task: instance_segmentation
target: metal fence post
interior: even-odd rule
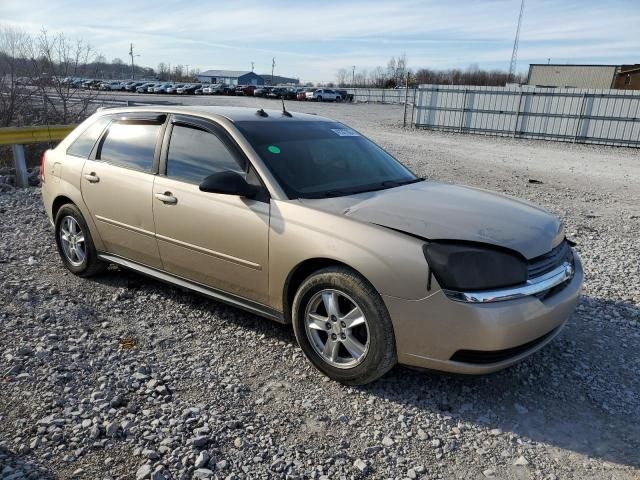
[[[416,97],[417,87],[414,87],[413,92],[413,98],[411,114],[411,123],[410,125],[412,129],[415,123],[415,116],[414,118],[416,103]]]
[[[16,173],[16,186],[24,188],[24,187],[28,187],[28,175],[25,156],[24,147],[20,144],[12,145],[12,148]]]
[[[518,130],[518,124],[520,115],[522,99],[523,96],[522,87],[520,87],[520,91],[518,99],[518,106],[516,114],[515,122],[513,130],[513,138],[516,138]]]
[[[577,122],[575,134],[573,139],[573,143],[576,143],[580,128],[583,118],[585,106],[586,105],[587,93],[586,93],[584,94],[583,94],[581,107]]]
[[[407,73],[407,81],[405,87],[405,94],[404,109],[403,124],[403,128],[406,128],[406,115],[407,111],[408,95],[409,90],[408,86],[409,78],[410,73]]]
[[[462,133],[463,131],[463,125],[465,112],[466,108],[467,92],[468,89],[465,88],[464,93],[462,104],[461,116],[460,121],[459,128],[459,132]]]

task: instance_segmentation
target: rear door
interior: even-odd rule
[[[230,170],[240,173],[251,183],[261,186],[257,176],[240,150],[221,126],[190,116],[174,116],[168,129],[159,174],[155,182],[153,206],[157,239],[162,261],[166,271],[199,283],[261,303],[267,303],[268,291],[268,242],[270,205],[268,196],[252,199],[236,196],[201,192],[198,187],[204,178],[213,173]]]
[[[114,119],[96,146],[91,158],[85,162],[81,180],[81,186],[83,198],[90,211],[103,242],[108,252],[158,269],[162,266],[155,236],[152,203],[153,183],[156,175],[159,155],[166,116],[157,114],[135,114]]]

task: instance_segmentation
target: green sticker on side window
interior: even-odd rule
[[[268,145],[268,151],[273,154],[278,154],[281,152],[280,148],[274,145],[270,145],[269,147]]]

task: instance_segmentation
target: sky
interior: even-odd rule
[[[249,70],[253,61],[256,73],[270,73],[272,58],[276,61],[275,74],[315,82],[335,81],[337,69],[344,68],[370,69],[385,65],[392,56],[406,55],[408,67],[414,70],[424,67],[435,69],[478,67],[508,70],[521,0],[368,0],[340,1],[202,0],[166,1],[86,0],[0,0],[0,24],[35,33],[44,28],[51,32],[64,32],[69,38],[85,40],[109,60],[117,57],[128,63],[129,44],[134,43],[137,64],[155,67],[161,62],[187,65],[191,68]],[[520,38],[517,71],[526,72],[530,63],[597,63],[607,64],[640,63],[640,0],[554,0],[527,0]]]

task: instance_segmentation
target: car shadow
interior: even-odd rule
[[[640,330],[629,321],[640,321],[640,308],[628,303],[605,301],[584,296],[578,308],[559,337],[531,357],[508,369],[488,375],[468,376],[421,371],[398,366],[377,382],[360,388],[368,393],[386,400],[451,417],[452,424],[462,421],[517,435],[521,440],[545,444],[611,462],[631,466],[640,466],[640,355]],[[618,312],[620,321],[608,324],[602,319],[612,312]],[[597,312],[600,319],[587,312]]]
[[[356,388],[376,397],[422,411],[447,416],[453,426],[460,421],[491,429],[497,428],[525,442],[539,443],[620,464],[640,467],[640,355],[640,308],[629,303],[615,302],[584,296],[574,314],[561,334],[543,349],[515,366],[489,375],[475,376],[457,375],[397,366],[375,383]],[[224,320],[291,344],[296,342],[289,326],[263,320],[251,314],[243,315],[227,314],[237,310],[193,293],[186,293],[192,308],[204,311],[216,309]],[[152,287],[156,293],[179,298],[175,288],[125,270],[114,269],[91,280],[118,288]],[[193,302],[194,297],[202,300]]]

